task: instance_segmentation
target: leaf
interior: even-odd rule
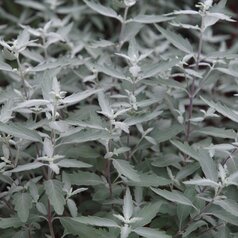
[[[235,139],[236,137],[236,132],[232,129],[228,129],[228,130],[226,129],[214,127],[203,127],[205,128],[201,128],[198,130],[194,130],[193,133],[199,133],[211,136],[220,138],[224,138]]]
[[[122,70],[121,68],[119,72],[118,69],[116,69],[112,67],[109,65],[99,65],[97,66],[96,67],[96,68],[98,71],[103,73],[114,78],[125,80],[127,79],[127,78],[122,71]]]
[[[133,213],[133,202],[131,194],[129,188],[127,188],[126,191],[126,193],[124,197],[123,208],[123,215],[124,217],[127,221],[132,217]]]
[[[19,193],[14,194],[14,203],[15,209],[17,212],[19,218],[22,222],[26,222],[28,220],[29,214],[29,210],[31,209],[32,205],[32,198],[29,193],[23,193],[19,192]]]
[[[75,159],[63,159],[61,160],[60,161],[56,163],[59,167],[70,168],[88,168],[93,166],[87,163],[85,163]]]
[[[3,182],[11,185],[13,182],[12,178],[8,175],[6,175],[0,174],[0,181],[2,181]]]
[[[12,109],[14,110],[24,108],[28,108],[33,107],[46,105],[50,103],[50,101],[41,99],[31,99],[33,100],[28,100],[18,104],[17,106]]]
[[[232,68],[223,68],[219,67],[214,69],[216,69],[216,70],[223,73],[234,77],[238,77],[238,71]]]
[[[213,206],[212,205],[205,214],[213,215],[214,216],[220,219],[225,222],[232,224],[236,226],[238,226],[238,221],[237,216],[234,216],[225,210],[220,208],[220,206],[214,205]]]
[[[182,168],[177,174],[175,178],[178,180],[182,180],[186,178],[190,175],[192,174],[200,168],[200,167],[199,163],[195,163],[197,162],[190,164],[189,164]]]
[[[166,234],[165,232],[150,228],[144,227],[139,227],[141,228],[137,228],[132,231],[139,235],[143,237],[150,238],[172,238],[172,236]]]
[[[12,72],[13,71],[12,67],[8,64],[4,62],[0,61],[0,70],[4,71],[8,71]]]
[[[228,185],[237,185],[238,187],[238,171],[233,173],[226,179],[225,183]]]
[[[40,202],[37,202],[36,205],[37,210],[44,215],[47,215],[47,210],[44,204]]]
[[[97,93],[97,92],[101,91],[101,89],[98,89],[94,90],[86,90],[82,92],[76,93],[66,97],[62,100],[62,103],[67,104],[74,104],[79,102],[87,98],[92,95]]]
[[[112,8],[106,7],[98,3],[93,2],[85,0],[83,0],[88,6],[89,7],[93,10],[101,14],[102,15],[118,19],[120,21],[122,21],[122,17],[117,14]]]
[[[78,222],[74,221],[70,218],[60,218],[60,222],[64,228],[65,232],[63,233],[67,234],[78,235],[79,237],[88,238],[96,237],[99,238],[109,238],[107,237],[113,238],[117,238],[110,233],[104,229],[96,229],[92,227],[87,226],[81,223],[80,226]]]
[[[62,138],[60,145],[65,144],[82,143],[90,141],[95,141],[101,139],[107,139],[111,137],[107,131],[88,129],[84,129],[86,130],[80,130],[82,131],[73,134],[69,136]]]
[[[21,50],[23,50],[29,41],[30,37],[30,35],[27,29],[24,29],[19,35],[16,41],[16,43],[15,47],[16,47],[18,51]]]
[[[173,17],[169,17],[156,15],[139,15],[133,18],[128,20],[127,22],[134,22],[147,24],[154,23],[158,23],[168,21],[172,19],[173,19]]]
[[[180,192],[176,191],[168,192],[170,191],[159,189],[151,188],[153,192],[154,192],[167,200],[177,203],[190,206],[195,208],[196,210],[196,208],[189,199]]]
[[[21,5],[26,6],[26,7],[35,9],[41,11],[45,11],[46,9],[44,5],[38,2],[29,0],[17,0],[16,2]]]
[[[98,217],[96,216],[82,216],[80,217],[72,218],[72,220],[77,222],[89,225],[104,227],[119,227],[119,225],[117,223],[110,219]]]
[[[171,154],[170,155],[161,157],[162,158],[155,158],[157,159],[153,162],[152,163],[153,166],[158,167],[166,167],[171,165],[174,166],[179,165],[177,164],[181,162],[181,158],[178,156]]]
[[[100,177],[96,174],[91,172],[85,172],[81,171],[79,172],[75,172],[70,174],[65,172],[63,172],[63,177],[66,176],[68,176],[70,180],[71,184],[80,186],[84,185],[90,186],[94,186],[104,184],[104,183]]]
[[[155,112],[148,113],[144,115],[140,115],[132,117],[129,118],[124,121],[124,123],[125,123],[129,126],[135,125],[137,124],[146,122],[151,120],[157,117],[162,114],[162,111],[153,111]]]
[[[47,70],[57,70],[58,67],[58,70],[62,68],[63,67],[71,66],[71,67],[75,66],[79,66],[83,64],[85,64],[86,60],[84,59],[80,60],[79,58],[78,60],[67,58],[68,57],[64,57],[62,58],[58,58],[58,60],[56,61],[51,62],[49,61],[44,61],[39,64],[38,65],[34,67],[29,69],[29,72],[37,72],[46,71],[42,73],[46,74],[44,73],[48,74]]]
[[[154,187],[169,185],[171,182],[172,181],[168,179],[157,175],[153,173],[149,173],[149,174],[138,172],[139,176],[140,176],[141,180],[136,182],[137,181],[128,181],[128,185],[133,186],[143,187],[156,186]]]
[[[64,206],[66,202],[63,193],[63,186],[61,182],[57,180],[48,180],[44,182],[44,188],[49,199],[50,203],[54,208],[54,209],[58,215],[62,215],[64,210]]]
[[[110,104],[109,100],[108,100],[103,92],[99,92],[98,95],[98,99],[99,105],[101,109],[100,113],[101,113],[109,118],[113,118],[114,115],[111,107]]]
[[[193,48],[189,41],[186,39],[185,39],[180,35],[173,32],[169,30],[165,30],[164,28],[160,27],[157,25],[154,26],[162,33],[162,34],[167,40],[177,48],[184,52],[189,54],[192,53],[193,53]]]
[[[22,126],[15,123],[3,124],[5,123],[0,122],[0,131],[11,135],[17,137],[28,140],[37,142],[41,142],[41,138],[39,134],[38,133],[27,128]]]
[[[20,221],[18,217],[13,217],[9,218],[0,218],[0,228],[3,229],[12,228],[12,227],[16,228],[20,227],[25,223],[21,221]]]
[[[184,222],[191,212],[193,207],[181,204],[180,204],[177,205],[177,209],[176,211],[179,222],[179,227],[180,231]],[[184,195],[192,201],[194,201],[194,199],[196,195],[196,191],[194,187],[189,187],[184,190]]]
[[[219,206],[223,208],[224,210],[228,212],[234,216],[238,217],[238,203],[234,201],[229,199],[224,199],[226,200],[216,200],[215,199],[214,204]]]
[[[23,172],[39,168],[43,166],[44,166],[44,164],[40,162],[34,162],[26,164],[22,165],[19,165],[13,169],[11,170],[8,171],[14,173],[19,172]]]
[[[205,221],[201,220],[199,221],[197,221],[191,224],[186,230],[183,234],[182,238],[183,237],[184,238],[189,236],[187,235],[189,235],[194,231],[201,227],[202,226],[207,226],[208,228],[208,225]]]
[[[129,23],[125,25],[124,31],[122,32],[120,41],[123,43],[131,40],[132,39],[139,33],[143,26],[142,24],[134,22],[129,22]]]
[[[170,140],[172,138],[173,138],[178,134],[184,130],[184,127],[182,125],[178,124],[174,124],[169,127],[165,129],[159,130],[153,130],[151,134],[151,136],[158,142],[156,143],[161,143]]]
[[[206,186],[216,188],[220,187],[221,186],[217,183],[209,179],[203,178],[199,179],[192,179],[188,181],[183,182],[184,184],[193,185],[202,186]]]
[[[77,209],[78,211],[77,206],[75,203],[72,199],[68,199],[67,201],[67,205],[69,210],[72,217],[76,217],[77,215]]]
[[[168,86],[168,87],[180,89],[184,91],[186,91],[185,86],[181,83],[180,83],[175,80],[171,78],[167,79],[158,78],[156,79],[159,84]]]
[[[160,62],[150,65],[148,65],[148,67],[143,69],[143,72],[141,76],[140,75],[140,79],[144,79],[153,77],[158,76],[163,72],[164,72],[170,69],[178,63],[179,63],[179,59],[175,59],[177,58],[170,60],[171,61]]]
[[[150,223],[155,216],[156,218],[156,216],[159,211],[162,204],[162,201],[157,202],[151,203],[150,203],[146,205],[140,209],[139,210],[134,216],[140,218],[142,218],[134,223],[133,222],[133,226],[138,227],[142,227]]]
[[[140,178],[137,172],[134,168],[128,161],[119,159],[113,159],[112,162],[114,167],[117,171],[119,175],[123,175],[131,180],[136,182],[140,182]]]
[[[238,123],[238,114],[237,114],[230,108],[225,105],[223,105],[220,103],[216,103],[212,101],[208,101],[208,100],[202,97],[201,98],[202,100],[212,108],[213,108],[218,112],[224,116],[232,120],[233,121]]]
[[[200,148],[198,152],[186,143],[184,144],[178,141],[174,140],[170,142],[184,153],[188,155],[199,162],[202,169],[206,177],[207,178],[212,180],[216,182],[218,178],[218,174],[216,165],[212,158],[209,156],[208,152]]]

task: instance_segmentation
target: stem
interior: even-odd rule
[[[28,233],[28,238],[32,238],[31,233],[30,227],[29,226]]]
[[[193,111],[193,103],[195,96],[196,91],[195,86],[195,81],[196,77],[193,77],[193,79],[191,87],[189,94],[189,107],[188,111],[187,126],[185,134],[185,139],[188,143],[189,139],[191,130],[191,121],[190,121],[192,117]],[[199,66],[201,54],[203,41],[204,25],[204,18],[202,15],[201,25],[201,29],[199,42],[198,51],[197,55],[196,60],[195,70],[197,71],[199,70]]]
[[[51,206],[48,198],[48,214],[47,219],[48,217],[47,221],[48,220],[49,231],[50,231],[51,238],[55,238],[55,233],[54,232],[52,220],[51,211]]]
[[[108,160],[107,161],[106,167],[107,166],[106,170],[106,174],[108,182],[109,188],[110,197],[112,200],[112,189],[111,174],[111,161],[110,159]],[[112,139],[110,139],[109,142],[108,148],[109,152],[111,152],[113,148],[112,147]],[[112,135],[112,123],[110,119],[110,135]]]
[[[130,147],[130,133],[128,133],[127,136],[127,147]],[[130,160],[130,152],[129,150],[126,154],[126,160]]]
[[[122,46],[124,42],[122,42],[122,37],[124,33],[126,24],[127,14],[128,16],[128,11],[129,7],[126,7],[124,13],[123,20],[121,25],[121,29],[119,39],[119,44],[118,51],[120,51]]]
[[[232,155],[238,150],[238,148],[234,148],[236,149],[233,149],[228,157],[224,159],[221,163],[222,166],[224,166],[231,157],[232,159]]]
[[[51,207],[49,199],[48,200],[48,207],[47,211],[48,213],[47,217],[49,229],[51,237],[51,238],[55,238],[54,230],[53,226],[53,222],[52,215]],[[53,147],[53,151],[55,148],[55,144],[56,134],[54,129],[52,129],[51,132],[51,139]],[[52,114],[52,121],[54,121],[56,120],[57,104],[54,104],[54,106]],[[47,179],[51,179],[53,175],[53,171],[52,171],[49,166],[48,169]]]
[[[20,64],[19,54],[16,58],[17,60],[18,68],[20,75],[20,77],[22,81],[22,85],[24,93],[25,98],[28,99],[27,89],[25,81],[24,76],[22,69],[21,62]]]
[[[45,35],[43,33],[42,40],[43,44],[44,56],[46,60],[49,58],[46,45]]]
[[[106,174],[108,182],[109,188],[110,197],[112,200],[112,188],[111,173],[111,160],[107,160],[107,162],[106,166],[107,166],[106,170]]]

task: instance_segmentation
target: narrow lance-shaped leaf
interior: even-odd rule
[[[169,185],[171,182],[172,181],[168,179],[157,175],[153,173],[143,173],[139,172],[138,175],[141,177],[139,178],[143,178],[142,180],[138,181],[128,181],[128,185],[133,186],[143,187],[156,186],[154,187]]]
[[[11,217],[9,218],[0,218],[0,228],[3,229],[12,228],[12,227],[16,228],[20,227],[25,223],[21,221],[20,220],[18,217]]]
[[[227,185],[237,185],[238,187],[238,171],[237,171],[233,173],[228,177],[227,178],[225,182]]]
[[[59,167],[70,168],[88,168],[93,166],[89,164],[75,159],[63,159],[61,160],[60,161],[56,163]]]
[[[149,121],[155,118],[161,114],[162,114],[162,111],[156,111],[149,113],[128,118],[123,122],[127,124],[126,125],[130,126],[145,122]]]
[[[163,62],[159,62],[150,66],[149,67],[144,69],[142,74],[140,78],[143,79],[152,77],[157,76],[161,73],[172,68],[174,66],[179,62],[179,59],[172,59],[171,61]]]
[[[98,228],[97,229],[91,226],[86,225],[73,220],[72,218],[61,217],[60,220],[61,223],[64,228],[65,235],[66,234],[71,234],[71,236],[74,235],[78,237],[89,238],[95,237],[100,238],[109,238],[107,237],[113,238],[117,238],[107,231],[106,229]]]
[[[64,206],[66,202],[63,193],[63,186],[61,182],[57,180],[48,180],[44,182],[44,186],[46,193],[47,194],[50,201],[50,203],[54,208],[54,209],[58,215],[62,215],[64,210]]]
[[[195,208],[196,210],[196,208],[190,200],[185,196],[181,193],[177,191],[173,191],[171,192],[166,190],[151,188],[153,192],[154,191],[157,194],[166,199],[173,202],[181,204],[190,206]]]
[[[224,116],[232,120],[233,121],[238,123],[238,114],[233,111],[234,110],[230,108],[225,105],[223,105],[220,103],[216,103],[212,101],[208,101],[207,99],[201,97],[202,100],[211,107],[215,109],[216,111],[220,113]]]
[[[232,225],[238,226],[238,221],[237,216],[232,215],[232,214],[227,211],[223,209],[220,208],[222,207],[215,205],[213,206],[211,206],[206,212],[206,214],[212,215],[218,218],[227,223],[234,224]]]
[[[100,113],[101,113],[107,117],[109,118],[113,118],[113,112],[110,104],[108,99],[106,97],[104,93],[103,92],[99,92],[98,95],[98,101],[101,109]]]
[[[172,44],[177,48],[184,52],[189,54],[193,52],[193,48],[189,41],[186,39],[185,39],[180,35],[173,32],[169,30],[165,30],[165,29],[157,25],[155,25],[155,26],[159,32],[160,31],[165,38]]]
[[[127,80],[127,78],[122,71],[122,70],[121,68],[119,72],[119,70],[112,67],[108,65],[100,65],[96,66],[96,68],[98,71],[103,73],[114,78],[118,79]]]
[[[10,71],[11,72],[13,70],[11,66],[8,64],[4,62],[0,61],[0,70],[5,71]]]
[[[179,133],[183,131],[184,129],[182,125],[178,124],[174,124],[169,127],[161,130],[153,130],[151,134],[152,137],[159,143],[169,140],[174,137]]]
[[[215,200],[214,203],[215,204],[221,207],[228,212],[233,215],[237,217],[238,217],[238,203],[234,201],[229,199],[224,199],[226,200]]]
[[[39,134],[37,132],[30,130],[27,128],[23,126],[11,123],[7,124],[0,122],[0,132],[3,132],[14,136],[20,138],[32,141],[41,142],[41,138]]]
[[[110,219],[98,217],[96,216],[81,216],[83,217],[78,217],[72,218],[72,220],[77,222],[89,225],[104,227],[119,227],[117,223],[114,221]]]
[[[148,238],[172,238],[172,236],[166,234],[165,232],[150,228],[144,227],[139,227],[141,228],[137,228],[133,230],[135,233],[143,237]]]
[[[29,214],[29,210],[31,209],[32,205],[32,199],[29,193],[16,193],[14,196],[14,201],[15,209],[17,212],[19,218],[22,222],[26,222],[28,220]]]
[[[122,17],[117,14],[112,8],[106,7],[101,4],[90,1],[84,0],[84,1],[88,6],[89,7],[93,10],[101,14],[102,15],[118,19],[120,21],[122,21]]]
[[[151,203],[147,204],[138,211],[134,216],[137,217],[142,218],[140,219],[134,223],[132,224],[137,227],[142,227],[150,223],[152,219],[156,216],[159,211],[162,204],[162,201],[158,201],[160,202]]]
[[[18,172],[22,172],[31,170],[39,168],[43,166],[44,166],[44,164],[40,162],[31,162],[33,163],[23,164],[25,165],[20,165],[13,169],[8,172],[12,172],[15,173]]]
[[[82,92],[76,93],[64,98],[62,101],[62,103],[67,104],[74,104],[79,102],[87,98],[92,95],[97,93],[97,92],[101,91],[101,89],[98,89],[94,90],[87,90]]]
[[[133,18],[128,20],[127,22],[134,22],[147,24],[154,23],[158,23],[168,21],[172,19],[173,19],[173,17],[169,17],[157,15],[139,15]]]
[[[176,209],[177,215],[179,222],[179,229],[181,229],[183,224],[184,223],[186,219],[189,215],[193,207],[181,204],[178,204]],[[186,188],[183,193],[184,193],[184,195],[192,201],[195,197],[196,196],[196,192],[195,188],[190,186],[191,187]]]
[[[15,46],[18,50],[22,50],[22,48],[24,48],[27,44],[30,38],[30,35],[27,29],[24,29],[19,35],[16,41],[16,46]]]
[[[206,186],[210,187],[217,188],[220,186],[219,184],[209,179],[203,178],[199,179],[194,179],[187,181],[183,182],[184,184],[193,185],[202,186]]]
[[[123,214],[125,219],[128,220],[130,219],[133,213],[133,202],[131,194],[129,188],[127,188],[126,191],[126,193],[124,197],[123,210]]]
[[[113,163],[112,161],[114,167],[117,171],[120,174],[118,175],[123,175],[128,178],[132,180],[133,181],[139,182],[140,180],[140,178],[137,172],[129,162],[124,160],[118,159],[113,159]]]
[[[194,231],[201,227],[202,226],[208,226],[208,225],[205,221],[201,220],[198,221],[193,223],[187,228],[185,232],[184,232],[182,237],[184,238],[189,237],[189,233],[190,234]]]
[[[236,132],[234,130],[230,129],[226,129],[214,127],[206,127],[202,128],[198,129],[200,130],[194,131],[192,132],[195,133],[200,133],[202,134],[211,136],[220,138],[224,138],[235,139],[236,137]]]
[[[94,130],[90,129],[88,130],[82,130],[79,132],[78,132],[66,137],[64,137],[59,145],[59,146],[63,144],[81,143],[85,142],[98,140],[101,139],[107,139],[111,137],[107,131],[98,130]],[[56,148],[58,146],[57,144]]]
[[[81,172],[75,172],[71,174],[66,174],[68,173],[63,172],[63,179],[65,175],[66,176],[69,177],[71,184],[80,186],[85,185],[91,186],[95,186],[104,184],[103,180],[96,174],[95,173],[87,172],[79,171]]]

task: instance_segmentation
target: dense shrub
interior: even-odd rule
[[[154,238],[223,238],[238,237],[238,184],[237,137],[238,109],[237,105],[238,71],[236,15],[231,11],[237,6],[237,1],[214,1],[117,0],[108,1],[78,0],[21,0],[11,1],[1,1],[0,16],[1,53],[0,58],[0,86],[0,139],[1,145],[0,178],[1,182],[0,201],[0,220],[1,238],[75,237],[86,238],[137,238],[141,237]]]

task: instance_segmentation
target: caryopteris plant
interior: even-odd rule
[[[0,238],[141,238],[238,238],[238,120],[238,51],[236,14],[238,9],[236,0],[205,1],[145,0],[2,0],[0,8],[0,145]]]

